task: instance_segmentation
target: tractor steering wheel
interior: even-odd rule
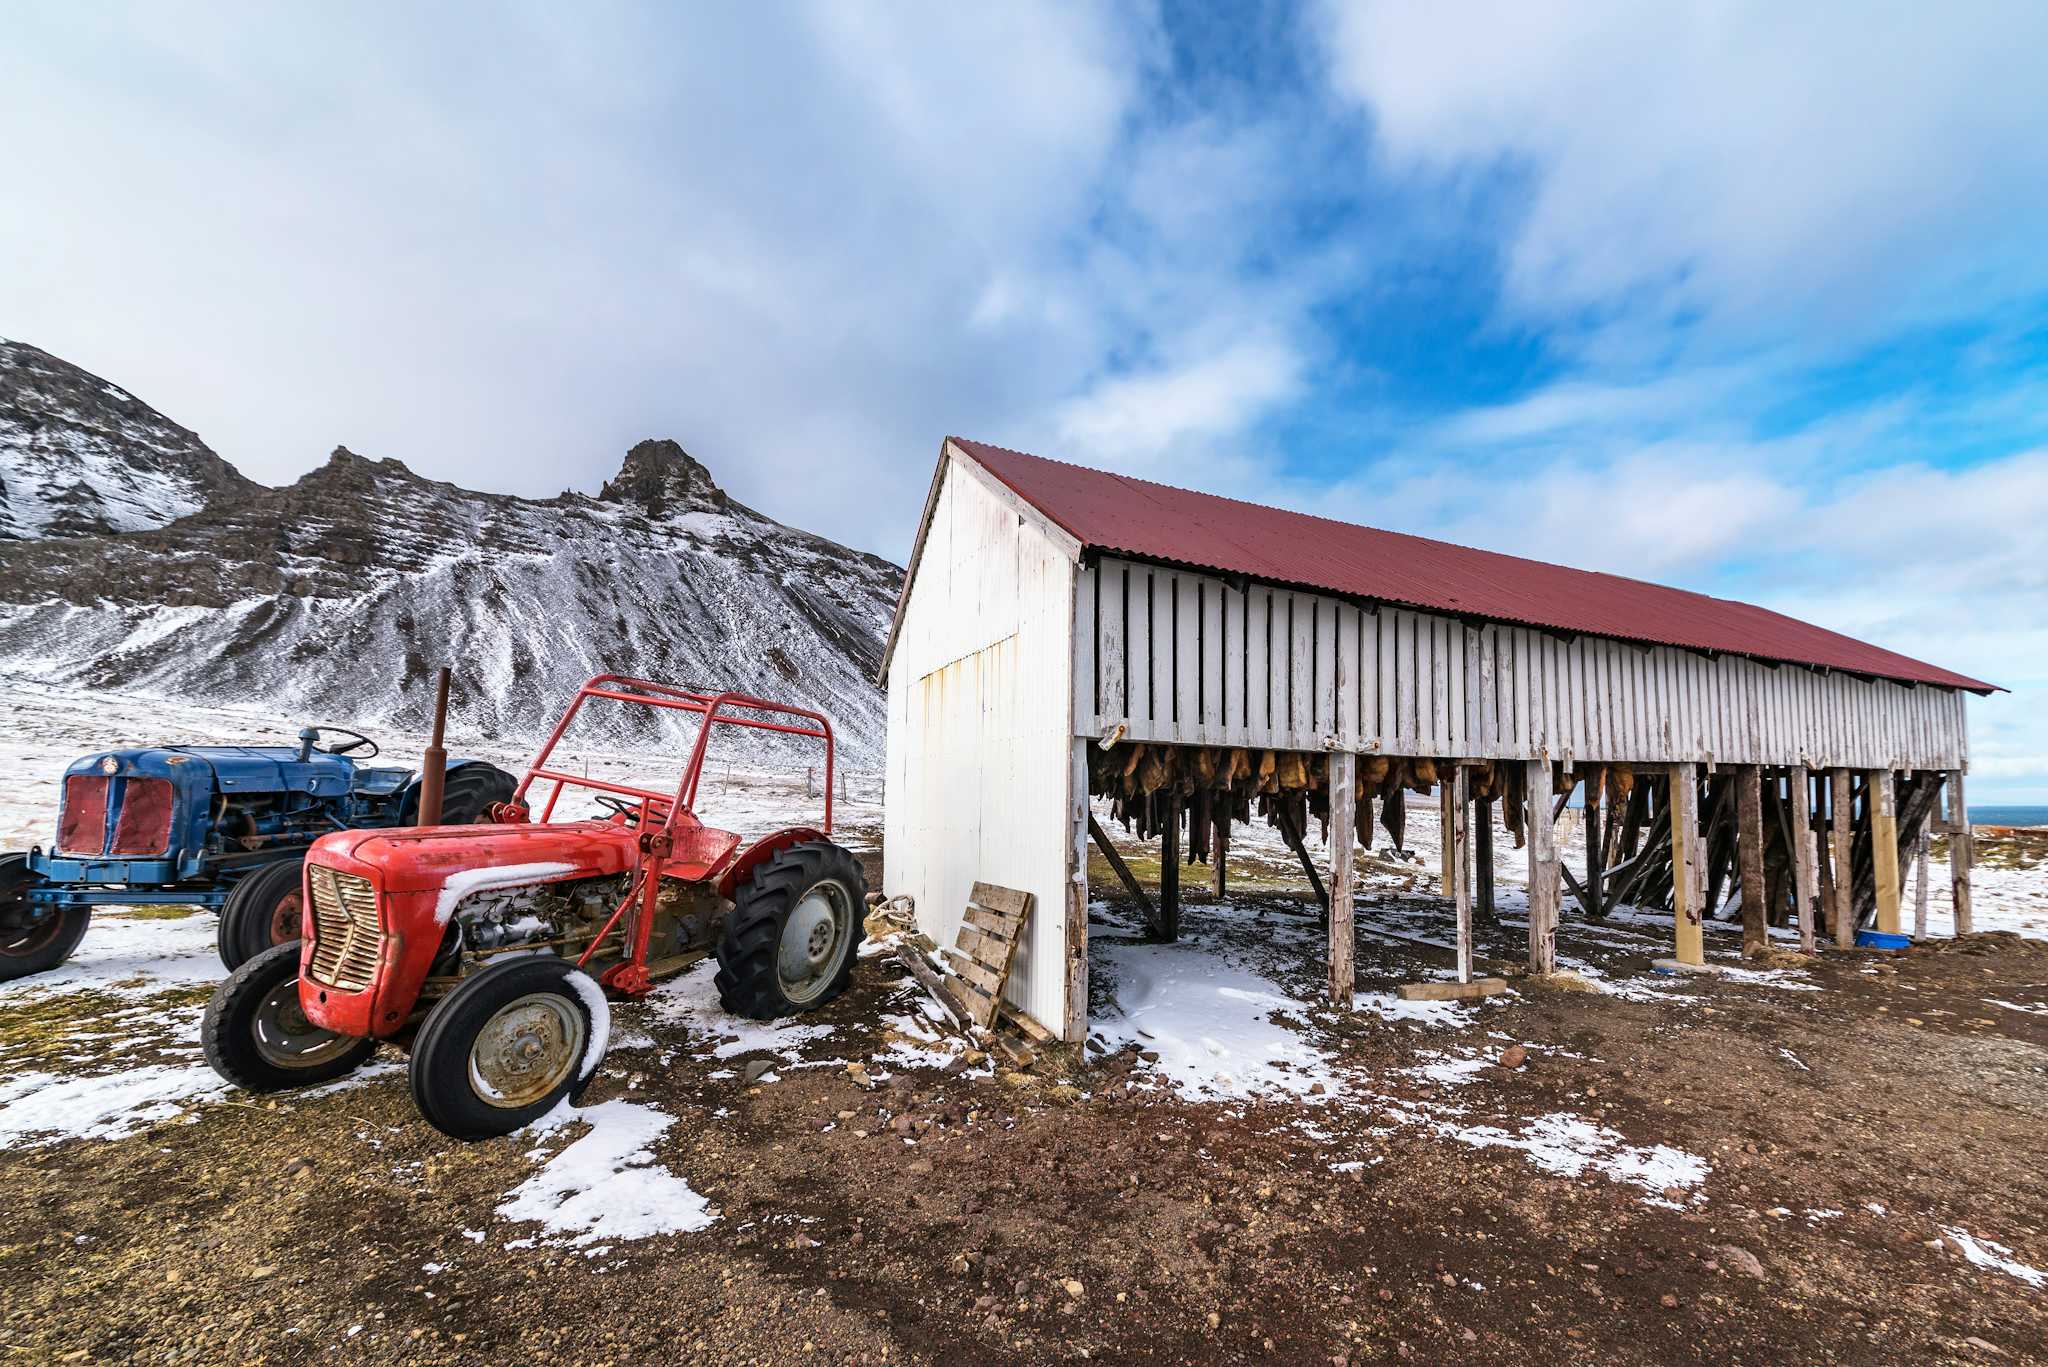
[[[318,738],[331,734],[352,738],[342,744],[318,747],[320,752],[338,756],[347,756],[368,747],[367,752],[354,756],[363,760],[374,758],[380,753],[380,746],[374,741],[358,732],[344,728],[328,726],[307,728]]]
[[[601,807],[613,812],[624,819],[626,824],[637,825],[640,819],[640,809],[638,804],[629,803],[622,799],[610,794],[596,794],[593,800]]]

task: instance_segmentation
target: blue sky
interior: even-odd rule
[[[340,443],[476,486],[534,494],[596,487],[639,436],[676,436],[738,497],[777,516],[901,559],[940,435],[951,431],[1197,487],[1756,600],[2013,687],[1973,712],[1975,797],[2048,802],[2048,83],[2038,78],[2048,7],[1607,3],[1580,4],[1153,6],[13,6],[0,48],[0,108],[11,166],[0,204],[0,332],[47,347],[138,391],[258,479],[288,481]]]

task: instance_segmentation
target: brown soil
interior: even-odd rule
[[[9,1192],[0,1239],[6,1361],[361,1363],[1203,1362],[2000,1363],[2048,1360],[2048,1292],[1965,1261],[1940,1225],[2011,1245],[2019,1261],[2048,1265],[2048,1016],[1988,1004],[2048,1005],[2048,945],[1989,936],[1890,955],[1830,953],[1811,971],[1818,993],[1726,980],[1686,981],[1683,1001],[1644,1001],[1529,984],[1458,1032],[1344,1017],[1319,1038],[1387,1097],[1484,1105],[1491,1116],[1572,1115],[1709,1160],[1703,1200],[1662,1209],[1640,1188],[1599,1175],[1551,1176],[1510,1148],[1474,1148],[1374,1110],[1175,1100],[1131,1054],[977,1080],[916,1068],[871,1091],[841,1067],[788,1068],[754,1087],[645,1021],[657,1048],[617,1051],[588,1099],[633,1095],[678,1117],[658,1156],[722,1210],[710,1229],[590,1250],[506,1244],[536,1233],[492,1210],[534,1167],[518,1140],[460,1146],[421,1123],[398,1076],[319,1098],[207,1106],[139,1136],[0,1154]],[[807,1058],[865,1058],[880,1047],[879,1009],[905,1010],[897,973],[872,958],[823,1018],[839,1026]],[[1272,938],[1274,973],[1304,993],[1320,980],[1320,962],[1272,927],[1301,924],[1297,900],[1266,893],[1273,916],[1223,926],[1190,895],[1188,933]],[[1498,1050],[1507,1031],[1528,1050],[1521,1069],[1489,1068],[1457,1093],[1400,1071],[1454,1046]],[[1563,949],[1611,976],[1642,971],[1659,945],[1570,923]],[[1359,941],[1361,987],[1380,990],[1440,963],[1428,950],[1366,936]],[[1098,939],[1131,935],[1133,922],[1115,901],[1095,921]],[[1409,898],[1403,924],[1442,928],[1441,904]],[[1486,931],[1483,949],[1505,962],[1519,956],[1515,929]],[[912,1116],[914,1144],[891,1126]]]

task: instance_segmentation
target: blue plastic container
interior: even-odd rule
[[[1888,950],[1899,950],[1907,947],[1912,943],[1909,935],[1871,930],[1860,930],[1856,933],[1855,940],[1858,947],[1864,948]]]

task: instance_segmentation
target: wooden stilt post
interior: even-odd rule
[[[1223,793],[1217,796],[1212,814],[1211,851],[1211,894],[1218,902],[1226,896],[1227,886],[1226,868],[1233,800],[1229,794]]]
[[[1442,852],[1441,867],[1441,894],[1448,899],[1454,897],[1456,880],[1453,842],[1455,783],[1451,778],[1440,776],[1438,787]]]
[[[1926,938],[1929,903],[1930,860],[1931,829],[1933,817],[1931,809],[1922,820],[1914,849],[1914,939],[1919,940]]]
[[[1897,934],[1900,928],[1901,890],[1894,773],[1889,768],[1870,772],[1871,796],[1870,804],[1872,848],[1874,861],[1876,894],[1875,928],[1882,933]]]
[[[1672,852],[1674,902],[1674,957],[1679,964],[1696,967],[1705,965],[1703,942],[1703,890],[1700,866],[1701,843],[1698,830],[1698,789],[1695,764],[1684,763],[1671,766]]]
[[[1480,799],[1474,803],[1474,860],[1476,880],[1476,908],[1481,917],[1489,922],[1496,920],[1494,855],[1493,844],[1493,799]]]
[[[1469,769],[1461,763],[1456,766],[1450,786],[1453,793],[1452,822],[1448,843],[1453,851],[1454,894],[1457,922],[1457,970],[1459,983],[1470,983],[1472,979],[1473,953],[1472,942],[1472,896],[1469,815]]]
[[[1529,760],[1526,767],[1526,801],[1529,921],[1529,972],[1537,976],[1556,973],[1555,936],[1559,895],[1554,823],[1550,820],[1552,772],[1548,759]]]
[[[1589,917],[1602,918],[1606,910],[1604,887],[1605,858],[1603,805],[1605,784],[1605,770],[1595,766],[1587,771],[1583,812],[1585,832],[1586,866],[1586,881],[1582,889],[1584,909]]]
[[[1831,863],[1834,886],[1834,902],[1830,912],[1836,947],[1844,949],[1854,947],[1854,865],[1853,861],[1854,817],[1850,772],[1845,768],[1837,767],[1830,770],[1831,796]]]
[[[1351,1007],[1355,985],[1353,913],[1353,852],[1356,839],[1355,822],[1356,754],[1339,750],[1328,757],[1330,866],[1328,932],[1329,991],[1332,1004],[1342,1009]]]
[[[1967,811],[1963,769],[1949,771],[1947,784],[1949,856],[1955,936],[1973,933],[1973,909],[1971,903],[1971,875],[1974,853],[1974,838]]]
[[[1807,769],[1802,765],[1791,768],[1786,794],[1791,805],[1790,832],[1795,845],[1793,853],[1797,923],[1801,953],[1816,953],[1816,915],[1818,904],[1818,876],[1816,842],[1811,815],[1812,789]]]
[[[1743,951],[1744,957],[1758,957],[1768,949],[1768,942],[1761,771],[1758,765],[1743,765],[1737,770],[1738,808],[1737,850],[1742,901]]]
[[[1087,852],[1093,820],[1089,805],[1088,740],[1077,740],[1073,745],[1070,785],[1070,837],[1067,847],[1067,889],[1064,924],[1064,1007],[1060,1034],[1067,1043],[1081,1044],[1086,1038],[1088,1019],[1088,893]]]
[[[1160,930],[1162,939],[1169,943],[1177,942],[1180,919],[1180,883],[1181,861],[1180,828],[1182,805],[1177,797],[1169,800],[1162,832],[1160,890]]]

